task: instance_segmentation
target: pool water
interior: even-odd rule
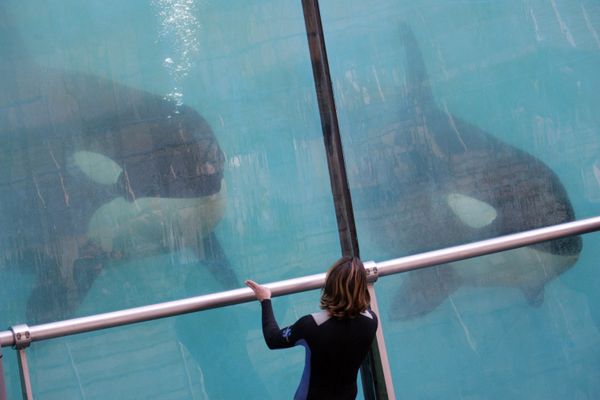
[[[341,253],[301,4],[297,2],[233,0],[225,3],[193,0],[20,2],[8,0],[0,7],[0,69],[0,134],[2,138],[0,188],[2,324],[37,323],[121,309],[241,287],[245,278],[269,282],[323,272]],[[598,216],[600,209],[600,114],[595,99],[600,86],[600,6],[592,1],[378,1],[333,1],[321,2],[322,19],[362,258],[378,261],[572,219]],[[538,251],[534,248],[492,255],[438,269],[383,278],[375,285],[397,398],[415,399],[595,399],[600,391],[600,338],[598,233],[583,236],[581,250]],[[269,351],[262,340],[257,302],[37,343],[27,351],[36,399],[176,399],[291,398],[304,366],[303,350]],[[195,111],[207,122],[222,154],[223,181],[210,194],[189,195],[172,186],[167,194],[127,197],[165,182],[156,177],[149,187],[123,183],[123,166],[147,165],[140,177],[157,176],[173,145],[159,145],[166,136],[147,134],[183,120],[180,135],[195,135],[170,162],[175,177],[179,162],[197,163],[204,174],[220,168],[216,148],[206,145],[209,130],[195,119]],[[275,310],[282,326],[318,309],[318,291],[274,299]],[[18,374],[13,351],[5,350],[9,398],[18,397]],[[519,206],[534,212],[510,214]]]

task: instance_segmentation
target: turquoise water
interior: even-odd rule
[[[19,132],[15,121],[41,121],[34,140],[8,139],[1,155],[4,172],[3,213],[18,216],[4,219],[2,274],[2,324],[6,325],[91,314],[239,287],[245,278],[268,282],[321,272],[341,254],[300,2],[108,1],[6,2],[2,40],[4,73],[0,123],[3,130]],[[509,232],[486,230],[491,220],[501,220],[499,180],[491,180],[487,205],[472,201],[465,188],[481,187],[479,172],[502,169],[489,167],[495,159],[485,152],[460,180],[435,164],[430,154],[443,154],[453,143],[414,124],[414,115],[427,107],[441,111],[452,138],[460,138],[469,149],[469,132],[477,129],[507,145],[496,148],[524,161],[507,174],[527,186],[536,182],[536,169],[554,171],[578,219],[600,214],[600,122],[595,99],[600,86],[600,9],[594,1],[481,1],[365,2],[330,1],[320,4],[363,259],[381,260]],[[416,273],[382,279],[376,286],[396,393],[399,398],[445,399],[536,398],[596,398],[600,390],[600,316],[598,304],[598,234],[586,235],[577,261],[557,270],[537,253],[509,253],[451,266],[454,276],[433,279]],[[46,399],[83,398],[290,398],[295,389],[305,359],[301,349],[270,353],[262,341],[257,304],[253,303],[36,344],[29,351],[35,396]],[[223,185],[211,204],[191,208],[174,203],[130,202],[94,201],[94,194],[71,206],[66,218],[55,218],[43,185],[45,176],[72,162],[69,151],[86,157],[74,165],[95,182],[115,180],[120,167],[88,154],[99,147],[83,147],[90,132],[102,131],[113,114],[96,111],[106,104],[121,104],[110,93],[124,93],[124,99],[138,99],[130,87],[144,91],[133,109],[144,121],[193,108],[208,122],[224,155]],[[284,324],[318,308],[317,291],[275,300],[276,313]],[[410,68],[418,58],[407,50],[408,35],[413,35],[424,64],[416,68],[431,90],[432,103],[416,103]],[[74,299],[74,260],[100,270],[87,283],[89,287]],[[49,293],[60,278],[70,307],[48,306],[31,292]],[[561,215],[532,201],[536,212],[527,217],[542,225]],[[98,238],[104,257],[91,263],[82,249],[89,238]],[[436,305],[426,301],[439,294],[426,286],[451,281],[453,289]],[[38,184],[30,203],[17,196],[22,177]],[[49,148],[61,156],[44,171],[33,168]],[[19,389],[14,359],[10,354],[7,367],[11,395]],[[126,139],[148,129],[143,124],[128,130],[126,123],[112,122]],[[41,112],[28,108],[37,98],[54,97]],[[145,115],[145,105],[156,101],[167,110]],[[208,237],[220,244],[221,252],[196,243]],[[527,221],[505,218],[509,230],[525,226]],[[457,216],[478,227],[467,231],[453,220]],[[219,279],[219,268],[233,270],[235,279]],[[74,200],[78,192],[66,177],[66,191]],[[36,211],[21,215],[23,204],[35,204]],[[128,146],[116,141],[101,154]],[[527,273],[548,267],[544,278]],[[424,304],[415,287],[429,294]]]
[[[521,153],[515,153],[510,171],[500,159],[513,150],[498,146],[478,157],[477,142],[472,135],[479,131],[532,155],[552,169],[567,192],[577,219],[598,215],[599,122],[595,98],[600,84],[597,73],[600,62],[598,33],[600,10],[595,2],[479,1],[388,2],[378,5],[328,1],[322,8],[330,62],[346,152],[363,258],[379,260],[506,233],[534,219],[543,226],[559,214],[534,200],[539,192],[519,182],[539,179],[538,165]],[[538,399],[595,398],[598,394],[599,341],[598,284],[598,234],[585,235],[579,259],[566,270],[553,270],[549,259],[530,258],[532,254],[510,252],[459,263],[445,269],[416,272],[383,280],[377,286],[396,394],[403,399]],[[418,53],[407,51],[406,24],[414,36],[422,56],[433,104],[427,103],[411,85],[410,65],[417,65]],[[467,201],[467,196],[483,199],[500,211],[504,194],[514,192],[528,198],[524,206],[536,208],[535,215],[510,218],[510,211],[521,206],[518,202],[496,214],[494,222],[486,221],[488,209],[480,203]],[[545,284],[532,298],[529,274],[542,267]],[[454,139],[465,149],[457,152],[457,163],[446,157]],[[461,196],[467,210],[444,210]],[[471,230],[454,222],[457,215],[468,224],[482,224]],[[409,118],[420,112],[428,122],[416,123]],[[426,138],[423,151],[419,146],[420,135]],[[379,201],[382,210],[374,211],[373,203]],[[440,114],[426,114],[427,109],[440,110]],[[492,228],[503,217],[503,228]],[[445,167],[435,170],[438,158]],[[423,128],[412,132],[413,123]],[[392,203],[379,198],[392,196]]]

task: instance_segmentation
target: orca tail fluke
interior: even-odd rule
[[[71,317],[71,311],[74,300],[75,294],[72,289],[64,279],[61,278],[57,279],[40,281],[40,278],[29,295],[26,307],[26,322],[31,325],[63,320]]]
[[[240,282],[217,238],[214,232],[212,232],[202,240],[205,258],[203,262],[214,277],[226,290],[238,288],[240,286]]]

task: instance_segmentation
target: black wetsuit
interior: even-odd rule
[[[375,335],[378,321],[376,315],[370,310],[365,311],[355,318],[338,319],[330,316],[326,311],[304,316],[287,328],[280,329],[274,316],[270,300],[263,300],[261,304],[262,308],[262,323],[265,340],[270,349],[288,348],[298,345],[304,346],[306,350],[306,358],[304,372],[294,399],[355,399],[357,394],[357,372],[369,349]]]

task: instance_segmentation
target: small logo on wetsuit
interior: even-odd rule
[[[290,337],[292,332],[291,327],[287,327],[282,331],[282,335],[286,340],[286,342],[289,342],[289,337]]]

